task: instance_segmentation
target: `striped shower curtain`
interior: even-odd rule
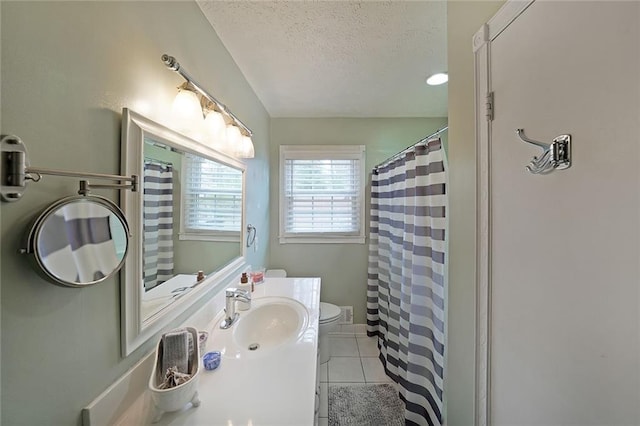
[[[445,338],[445,312],[444,307],[445,275],[446,179],[441,140],[437,139],[415,147],[404,156],[373,171],[372,179],[370,239],[367,302],[367,332],[369,336],[377,335],[380,357],[386,372],[398,385],[400,397],[405,402],[405,421],[407,425],[440,425],[442,420]]]
[[[143,204],[144,215],[143,220],[143,278],[145,291],[150,289],[173,277],[173,166],[150,161],[146,161],[144,165]]]

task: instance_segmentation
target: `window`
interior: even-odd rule
[[[207,159],[189,154],[185,154],[182,175],[182,185],[183,189],[181,209],[182,213],[180,240],[193,239],[223,241],[240,241],[242,218],[242,171]]]
[[[363,145],[349,145],[300,146],[281,145],[280,150],[280,243],[364,243],[364,220],[365,150]]]

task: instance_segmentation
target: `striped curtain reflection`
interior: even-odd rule
[[[445,284],[445,260],[446,190],[445,167],[441,141],[437,139],[417,146],[402,157],[375,170],[372,176],[372,191],[367,303],[367,332],[369,336],[377,335],[381,361],[388,376],[398,383],[400,397],[405,403],[405,421],[407,425],[441,425],[442,419],[445,337],[445,313],[444,306]]]
[[[163,164],[152,161],[145,161],[144,167],[143,202],[144,209],[143,228],[143,277],[145,290],[151,289],[174,276],[173,269],[173,168],[171,164]]]

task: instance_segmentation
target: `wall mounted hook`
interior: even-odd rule
[[[246,247],[251,247],[255,242],[257,233],[257,229],[252,225],[248,224],[246,228],[247,230],[247,236]]]
[[[520,139],[525,142],[531,144],[538,146],[545,150],[549,149],[550,144],[546,144],[542,142],[535,141],[526,137],[525,132],[524,134],[524,129],[516,129],[516,132]]]
[[[543,149],[543,153],[539,156],[534,156],[530,163],[526,167],[532,174],[545,174],[557,169],[565,169],[571,166],[571,134],[563,134],[554,138],[552,142],[548,144],[530,139],[524,134],[524,129],[520,128],[515,132],[523,142],[535,145]]]

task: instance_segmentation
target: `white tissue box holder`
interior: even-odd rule
[[[187,327],[187,331],[192,335],[193,349],[190,361],[191,366],[189,373],[192,377],[186,382],[175,387],[161,390],[158,386],[162,384],[165,372],[161,371],[162,365],[163,342],[160,338],[156,351],[154,367],[149,380],[149,388],[154,405],[155,410],[152,422],[155,423],[159,421],[165,412],[169,412],[181,410],[190,402],[193,407],[197,407],[201,404],[198,395],[198,386],[200,370],[200,360],[198,332],[195,328]]]

